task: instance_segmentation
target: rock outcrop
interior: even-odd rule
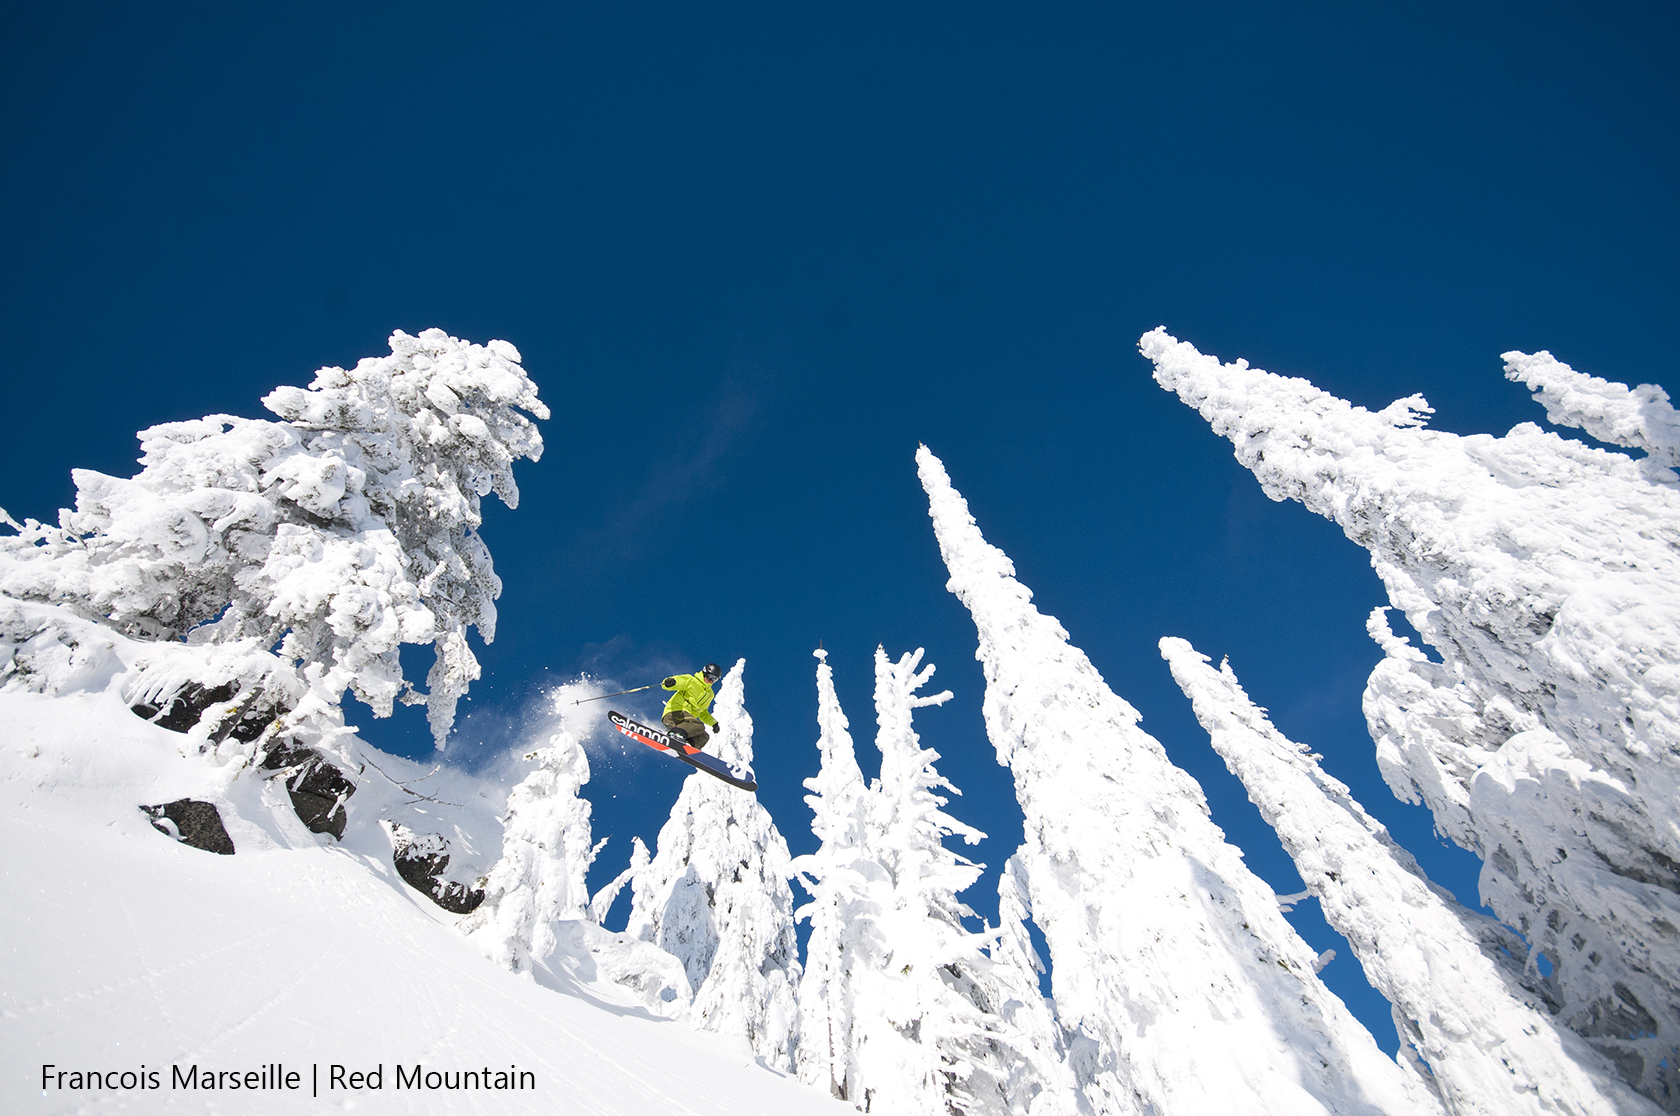
[[[138,808],[147,815],[155,829],[189,846],[222,855],[233,855],[236,849],[221,820],[218,809],[210,803],[189,799],[182,799],[160,805],[143,805]]]

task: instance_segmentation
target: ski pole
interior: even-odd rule
[[[609,698],[642,691],[647,689],[652,688],[652,684],[642,686],[612,694],[602,695],[585,699],[578,699],[574,701],[574,705],[581,704],[587,702]]]

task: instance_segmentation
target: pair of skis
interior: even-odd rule
[[[618,731],[659,751],[667,753],[695,768],[738,788],[748,791],[755,791],[757,785],[750,772],[744,772],[716,757],[693,747],[679,734],[649,727],[630,719],[616,711],[608,710],[608,720]]]

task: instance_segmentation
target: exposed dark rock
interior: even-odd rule
[[[138,808],[148,815],[154,828],[192,847],[223,855],[234,855],[235,848],[223,825],[217,809],[213,804],[189,799],[182,799],[164,805],[142,806]]]
[[[271,748],[262,759],[261,768],[275,771],[294,768],[285,778],[286,786],[297,816],[311,832],[331,834],[335,839],[342,839],[347,819],[344,803],[357,789],[339,768],[314,751],[288,742],[280,742]]]
[[[211,705],[229,701],[237,694],[237,684],[231,681],[218,686],[208,688],[196,682],[187,684],[163,701],[161,705],[142,702],[129,707],[133,713],[163,728],[184,733],[193,728]],[[230,737],[243,743],[255,740],[280,712],[269,705],[254,704],[238,712],[231,725],[224,724],[221,739]]]
[[[419,835],[397,823],[385,822],[393,844],[393,863],[400,877],[413,888],[425,894],[442,908],[453,913],[465,914],[479,906],[485,897],[482,889],[470,889],[460,883],[440,879],[450,860],[445,839],[439,834]]]
[[[295,790],[288,787],[288,792],[296,814],[310,831],[316,833],[328,833],[338,840],[342,839],[347,820],[347,815],[338,799],[329,799],[321,796]]]

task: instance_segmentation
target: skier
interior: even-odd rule
[[[708,727],[715,729],[718,724],[709,711],[714,695],[712,688],[722,677],[721,668],[715,663],[708,663],[699,673],[666,677],[660,685],[663,689],[676,691],[666,704],[661,720],[664,725],[685,737],[691,747],[703,749],[709,740]]]

